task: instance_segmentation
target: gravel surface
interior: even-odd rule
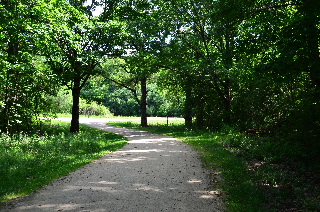
[[[0,211],[39,212],[58,211],[91,212],[156,212],[160,211],[203,212],[220,212],[224,211],[223,201],[210,185],[208,170],[203,169],[198,153],[191,147],[181,141],[171,137],[135,130],[108,126],[98,120],[90,119],[82,119],[81,122],[97,128],[122,135],[129,139],[129,143],[119,151],[105,156],[53,182],[29,196],[4,207],[0,207]]]

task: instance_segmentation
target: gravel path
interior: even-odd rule
[[[105,156],[64,177],[58,179],[31,195],[7,207],[0,208],[0,211],[39,212],[58,211],[91,212],[158,212],[162,211],[201,212],[222,212],[224,207],[222,201],[210,187],[210,181],[207,171],[203,169],[197,153],[189,146],[175,138],[141,131],[108,126],[97,120],[87,120],[83,121],[88,125],[104,130],[122,135],[129,139],[129,143],[119,151]]]

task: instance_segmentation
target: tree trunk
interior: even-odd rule
[[[309,51],[307,52],[309,59],[309,67],[310,77],[318,92],[320,91],[320,79],[319,72],[320,70],[319,65],[320,61],[319,50],[319,39],[318,18],[317,20],[318,11],[320,7],[320,3],[316,0],[304,0],[304,4],[302,8],[301,9],[305,17],[302,24],[305,29],[307,29],[306,38],[305,42],[307,43],[306,49]]]
[[[223,101],[224,105],[225,112],[224,113],[224,122],[227,124],[232,124],[232,114],[231,107],[232,109],[231,102],[232,104],[231,88],[230,90],[231,84],[231,80],[229,79],[228,78],[224,84],[224,86],[225,96]]]
[[[141,80],[141,93],[142,93],[140,105],[141,109],[141,125],[142,127],[146,127],[148,126],[147,119],[147,92],[146,81],[147,81],[146,77],[143,77]]]
[[[191,83],[188,76],[188,79],[186,80],[185,89],[186,98],[184,108],[184,112],[185,126],[189,128],[192,127],[192,105],[193,107],[192,100],[192,88]]]
[[[0,113],[0,120],[1,118],[0,127],[0,131],[2,132],[9,133],[9,118],[11,113],[10,108],[12,108],[13,104],[13,99],[11,96],[12,92],[11,92],[9,84],[10,84],[10,70],[6,71],[6,81],[5,85],[2,86],[6,87],[4,89],[5,92],[4,97],[4,106],[1,112]]]
[[[75,133],[79,132],[80,127],[79,126],[79,113],[80,105],[79,107],[80,101],[80,93],[81,89],[80,84],[81,80],[80,77],[75,77],[74,82],[74,86],[72,89],[73,102],[72,109],[72,117],[70,131],[71,133]]]
[[[198,91],[198,97],[196,101],[196,124],[197,128],[202,129],[204,127],[205,121],[205,101],[204,96],[206,95],[202,92],[204,91]]]

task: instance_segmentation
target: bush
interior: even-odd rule
[[[87,103],[86,102],[86,101],[81,99],[80,106],[80,114],[83,115],[88,115],[88,116],[92,115],[97,116],[112,117],[113,115],[108,108],[103,105],[100,105],[95,102]]]
[[[67,92],[63,89],[61,89],[56,96],[51,96],[47,97],[47,100],[48,106],[44,112],[47,113],[52,114],[50,113],[56,114],[60,113],[65,114],[70,114],[72,110],[72,94],[69,92]],[[87,103],[87,101],[81,98],[80,99],[80,114],[83,115],[88,115],[88,116],[92,115],[97,116],[112,117],[113,115],[108,108],[103,105],[101,105],[94,101]]]
[[[70,92],[66,92],[66,90],[65,89],[61,89],[57,94],[56,96],[48,96],[46,99],[48,106],[48,107],[44,109],[47,110],[43,112],[47,113],[71,113],[72,105],[72,95]]]

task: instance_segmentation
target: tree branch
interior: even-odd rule
[[[117,84],[118,85],[119,85],[127,89],[133,93],[135,99],[139,105],[141,104],[141,100],[139,98],[136,90],[126,85],[125,83],[121,82],[118,81],[106,76],[104,76],[105,78]]]
[[[297,2],[295,3],[290,3],[278,5],[278,4],[269,5],[265,7],[261,8],[257,8],[254,13],[259,13],[261,12],[270,10],[275,9],[284,8],[290,6],[299,6],[304,4],[302,3]]]

